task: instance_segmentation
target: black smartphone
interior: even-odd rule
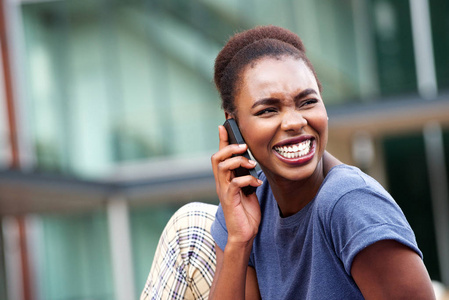
[[[229,144],[246,144],[243,138],[236,122],[234,119],[230,118],[231,119],[227,119],[223,125],[226,129],[228,133]],[[242,167],[240,167],[236,169],[235,168],[234,173],[236,177],[251,175],[258,179],[257,172],[255,168],[249,169]],[[251,186],[247,186],[242,188],[243,193],[246,195],[252,194],[256,191],[256,187]],[[251,159],[248,151],[246,151],[241,155],[249,159]]]

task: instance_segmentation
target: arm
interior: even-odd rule
[[[240,166],[248,168],[253,168],[254,164],[247,159],[241,156],[234,156],[232,155],[243,153],[246,149],[246,145],[241,146],[237,145],[229,145],[227,133],[224,127],[220,125],[219,130],[220,144],[219,151],[213,155],[211,159],[216,185],[217,194],[219,198],[224,215],[228,234],[227,243],[223,252],[219,247],[216,247],[217,257],[217,262],[213,285],[211,289],[210,299],[245,299],[245,294],[247,277],[247,273],[252,274],[250,278],[255,278],[255,272],[247,272],[249,258],[252,247],[252,243],[257,233],[260,222],[261,216],[259,203],[256,195],[252,194],[247,196],[242,193],[241,188],[248,185],[259,186],[262,182],[252,176],[234,177],[233,170]],[[253,283],[254,279],[249,281]]]
[[[401,243],[391,240],[384,240],[367,247],[355,256],[351,269],[351,274],[362,293],[365,299],[435,299],[435,297],[429,276],[423,262],[417,253]]]
[[[247,263],[249,257],[249,253],[246,257],[247,251],[240,251],[234,254],[231,247],[226,247],[226,255],[216,244],[216,262],[217,260],[215,275],[210,294],[210,299],[234,299],[238,292],[240,299],[261,299],[258,286],[256,274],[254,268],[237,263],[239,259]],[[240,268],[235,268],[234,264],[240,265]],[[224,260],[231,263],[223,264]],[[245,281],[241,280],[246,277]]]

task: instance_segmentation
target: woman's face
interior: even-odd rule
[[[246,67],[242,72],[242,80],[235,99],[236,115],[241,132],[253,155],[268,177],[297,181],[306,179],[314,175],[318,167],[326,147],[328,137],[327,120],[327,113],[319,91],[315,76],[302,60],[287,56],[279,58],[265,57]]]

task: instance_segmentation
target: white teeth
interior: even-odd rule
[[[311,140],[306,140],[302,142],[294,145],[275,147],[275,149],[278,153],[284,157],[289,158],[297,158],[305,155],[309,153],[310,151],[311,144]]]

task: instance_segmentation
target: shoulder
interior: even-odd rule
[[[327,175],[323,183],[317,196],[323,198],[337,201],[343,197],[350,196],[352,192],[373,194],[379,194],[392,200],[392,199],[388,192],[373,178],[366,174],[356,167],[342,164],[331,169]]]
[[[376,180],[354,167],[343,165],[335,168],[329,173],[326,182],[322,187],[322,191],[317,206],[317,211],[322,225],[331,244],[344,264],[346,270],[350,275],[350,270],[353,259],[361,250],[378,241],[385,240],[393,240],[410,248],[421,256],[421,253],[416,244],[414,233],[401,209],[390,195]]]
[[[392,214],[397,214],[402,215],[402,211],[388,192],[374,179],[355,167],[343,164],[335,167],[328,173],[316,198],[316,209],[320,215],[321,219],[330,221],[333,219],[342,220],[342,218],[347,218],[351,219],[366,216],[366,214],[377,213],[381,214],[386,211]]]
[[[356,167],[344,164],[340,164],[332,168],[327,175],[325,179],[325,185],[335,185],[339,186],[345,190],[364,187],[372,187],[376,188],[383,189],[379,183],[373,178],[362,171]]]

